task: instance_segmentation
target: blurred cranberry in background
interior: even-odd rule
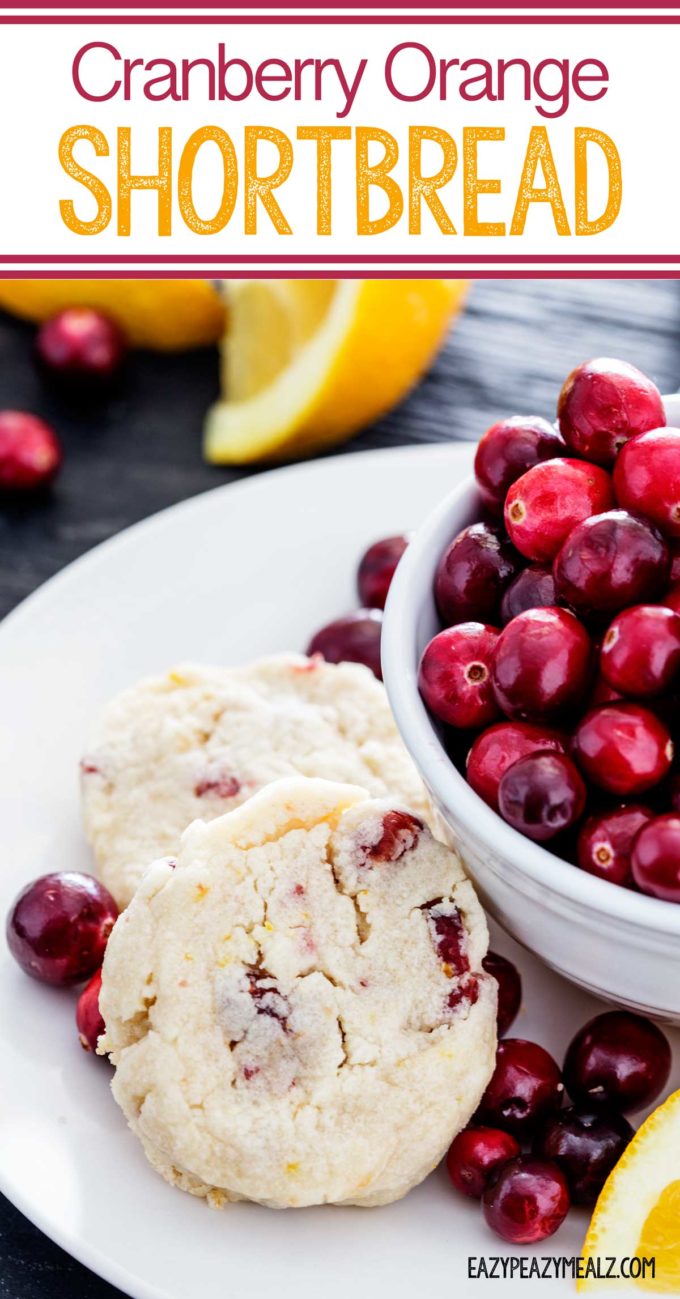
[[[7,410],[0,412],[0,491],[30,491],[47,485],[54,479],[62,463],[63,455],[61,445],[54,430],[40,418],[28,412]]]
[[[127,348],[125,339],[117,324],[103,313],[89,307],[72,307],[64,310],[45,322],[39,330],[36,341],[36,351],[43,370],[56,382],[75,396],[90,397],[108,389],[120,370]]]

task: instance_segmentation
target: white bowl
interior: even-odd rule
[[[415,534],[397,570],[387,603],[383,635],[383,668],[385,683],[398,727],[443,820],[443,830],[461,852],[487,911],[515,938],[570,981],[607,1000],[664,1019],[680,1022],[680,906],[621,888],[583,872],[512,829],[473,791],[448,758],[439,734],[421,700],[417,685],[417,668],[423,648],[439,628],[432,592],[436,564],[449,541],[464,527],[479,517],[480,504],[473,478],[468,478],[442,502]],[[668,424],[680,427],[680,395],[664,398]]]

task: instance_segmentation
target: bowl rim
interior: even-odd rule
[[[455,808],[455,815],[472,837],[493,842],[513,870],[547,891],[610,920],[671,937],[680,937],[680,905],[627,889],[587,873],[560,858],[505,823],[470,786],[451,761],[419,694],[417,682],[418,652],[415,608],[424,588],[430,592],[436,564],[447,536],[454,534],[448,523],[466,501],[471,515],[478,497],[473,474],[457,485],[430,514],[413,535],[394,575],[385,609],[382,650],[384,682],[399,731],[418,769],[444,808]],[[680,425],[680,393],[663,399],[669,426]]]

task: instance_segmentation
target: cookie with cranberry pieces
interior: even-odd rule
[[[299,777],[274,783],[222,817],[187,828],[176,859],[153,864],[108,942],[100,1001],[107,1032],[100,1043],[116,1067],[112,1090],[153,1166],[171,1183],[218,1206],[241,1198],[280,1208],[328,1203],[378,1205],[398,1199],[427,1175],[474,1112],[495,1065],[496,983],[481,967],[489,939],[483,913],[457,855],[435,840],[420,818],[392,800],[374,800],[355,786]]]
[[[238,668],[187,665],[139,683],[118,696],[106,707],[81,768],[85,830],[94,852],[97,871],[121,908],[128,903],[149,861],[177,852],[182,831],[195,819],[211,819],[238,805],[270,781],[299,774],[357,784],[375,796],[392,795],[420,816],[430,816],[425,790],[395,728],[384,688],[365,667],[351,663],[330,664],[317,657],[281,654]]]

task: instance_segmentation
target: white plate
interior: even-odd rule
[[[271,651],[303,647],[313,629],[354,604],[353,573],[360,549],[378,536],[413,527],[471,465],[471,448],[447,445],[351,455],[277,471],[176,506],[96,549],[38,591],[0,627],[0,812],[4,833],[0,905],[3,915],[23,882],[49,870],[90,867],[79,824],[77,765],[95,712],[112,691],[184,657],[232,663]],[[347,1299],[348,1292],[401,1299],[422,1294],[478,1296],[482,1282],[467,1279],[468,1256],[512,1254],[486,1229],[477,1205],[453,1194],[441,1170],[400,1203],[380,1210],[322,1209],[277,1213],[241,1203],[219,1213],[165,1185],[149,1168],[108,1092],[108,1066],[80,1051],[73,1026],[74,995],[45,989],[22,976],[4,949],[0,958],[0,1186],[16,1205],[57,1242],[135,1299],[225,1299],[229,1296]],[[572,1032],[599,1007],[502,937],[495,945],[519,958],[525,982],[525,1006],[514,1032],[538,1039],[560,1057]],[[574,1211],[557,1237],[537,1248],[540,1255],[579,1253],[586,1217]],[[569,1280],[552,1284],[554,1292],[574,1293]],[[527,1286],[518,1280],[501,1284],[518,1293]],[[676,1064],[680,1064],[680,1037],[675,1034]]]

